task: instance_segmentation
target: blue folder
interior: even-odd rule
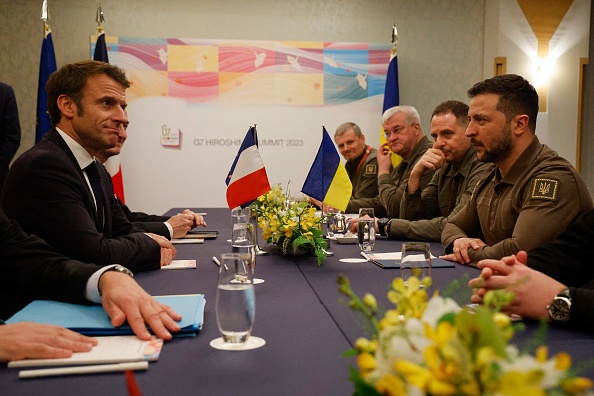
[[[11,317],[6,323],[14,323],[28,321],[37,323],[58,325],[86,335],[95,336],[126,335],[134,335],[133,331],[127,323],[117,328],[112,326],[109,318],[101,305],[81,305],[45,300],[36,300],[31,303]],[[184,335],[188,336],[195,335],[202,327],[203,321],[205,300],[203,294],[193,294],[189,295],[181,295],[159,296],[154,297],[157,301],[168,305],[182,316],[182,320],[177,322],[181,329],[179,333],[173,333],[174,336]]]

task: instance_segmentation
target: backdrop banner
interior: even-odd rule
[[[391,44],[319,42],[259,41],[165,38],[139,38],[106,36],[110,62],[124,69],[132,84],[127,93],[129,121],[128,138],[121,155],[127,204],[134,210],[161,213],[173,206],[196,207],[226,207],[225,178],[239,148],[247,128],[257,124],[260,152],[271,184],[291,182],[290,190],[297,197],[322,139],[321,127],[325,126],[332,137],[338,124],[349,121],[357,123],[365,134],[369,144],[375,147],[379,144],[378,128],[381,124],[382,105]],[[95,45],[91,36],[91,54]]]

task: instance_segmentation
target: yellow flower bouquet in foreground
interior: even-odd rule
[[[283,254],[315,253],[319,266],[326,257],[326,242],[323,238],[320,223],[320,219],[316,214],[316,208],[310,205],[307,201],[293,202],[289,199],[289,194],[283,194],[281,185],[275,185],[269,192],[259,197],[252,205],[252,211],[256,214],[258,224],[263,232],[263,237],[267,243],[275,243]]]
[[[462,308],[450,298],[443,298],[436,293],[429,300],[426,290],[431,284],[431,278],[420,279],[413,277],[409,278],[406,285],[402,278],[394,278],[388,293],[388,300],[395,305],[379,319],[376,300],[373,295],[367,294],[361,299],[353,293],[348,278],[338,277],[339,291],[350,298],[350,306],[365,315],[370,321],[375,332],[371,339],[361,338],[356,341],[354,349],[345,355],[356,354],[359,369],[351,368],[351,380],[355,383],[355,395],[592,395],[592,382],[588,379],[573,376],[570,371],[571,359],[565,352],[548,358],[546,347],[538,347],[535,356],[522,353],[509,342],[514,333],[510,317],[498,311],[513,299],[513,295],[503,291],[490,291],[485,297],[485,305],[477,308]]]

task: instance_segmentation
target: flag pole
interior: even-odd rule
[[[268,255],[268,251],[264,249],[259,246],[259,232],[257,216],[256,217],[250,216],[255,219],[254,231],[255,239],[255,253],[257,256]],[[258,147],[258,143],[257,130],[256,128],[257,124],[254,124],[253,129],[254,127],[254,138],[256,147]]]
[[[104,15],[102,10],[101,3],[102,2],[98,1],[97,6],[96,21],[98,25],[97,28],[97,34],[105,33],[104,32],[104,31],[101,24],[105,22]]]

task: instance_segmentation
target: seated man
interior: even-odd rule
[[[535,134],[538,109],[538,94],[528,81],[518,75],[502,75],[477,83],[468,91],[471,101],[469,111],[469,125],[466,132],[477,152],[479,161],[494,162],[477,185],[471,200],[458,213],[449,219],[443,230],[442,242],[448,254],[442,258],[460,263],[475,263],[484,258],[500,259],[523,250],[528,250],[555,239],[577,215],[591,209],[593,205],[589,190],[578,172],[571,164],[545,145],[541,144]]]
[[[10,220],[0,210],[0,271],[4,274],[0,278],[0,319],[7,319],[34,299],[49,299],[73,303],[102,303],[114,326],[120,326],[127,320],[136,335],[143,340],[151,339],[145,323],[149,325],[158,337],[164,339],[171,339],[171,333],[181,330],[175,322],[182,318],[170,308],[160,304],[149,295],[126,272],[125,268],[116,265],[102,266],[71,260],[55,252],[47,243],[36,236],[25,234],[17,223]],[[0,325],[0,361],[29,358],[69,357],[73,352],[88,351],[97,342],[93,339],[55,326],[21,323],[9,325]]]
[[[346,213],[358,213],[359,208],[368,207],[374,208],[375,216],[397,218],[400,214],[400,204],[412,169],[416,163],[431,145],[430,141],[423,134],[420,124],[420,118],[416,109],[411,106],[396,106],[385,111],[382,117],[382,123],[386,137],[386,141],[378,152],[377,158],[378,162],[378,184],[379,196],[372,198],[364,198],[352,199],[347,206]],[[421,190],[428,184],[432,177],[434,171],[427,171],[421,176]],[[391,156],[392,152],[402,157],[402,161],[392,170]]]
[[[37,235],[45,240],[58,252],[74,259],[104,265],[118,263],[127,266],[133,271],[153,270],[170,263],[175,254],[175,249],[167,239],[159,235],[144,233],[129,222],[107,189],[109,181],[102,175],[94,157],[99,150],[115,146],[121,130],[127,122],[125,89],[130,86],[124,72],[115,66],[95,61],[86,61],[64,66],[50,76],[47,85],[49,114],[54,128],[47,133],[42,140],[19,157],[11,167],[2,191],[1,204],[4,211],[8,216],[18,221],[25,231]]]
[[[591,243],[594,239],[594,210],[590,210],[576,219],[555,241],[534,249],[527,253],[520,251],[514,256],[506,257],[502,260],[481,260],[477,266],[482,269],[481,276],[470,281],[468,285],[476,290],[471,299],[473,303],[482,303],[486,290],[497,289],[505,289],[514,293],[515,300],[505,308],[506,312],[516,314],[525,318],[544,319],[594,333],[594,318],[591,313],[594,306],[594,268],[591,264]]]
[[[207,226],[202,216],[188,209],[186,209],[181,213],[171,217],[155,215],[151,215],[141,212],[133,212],[110,190],[110,195],[112,195],[119,205],[129,221],[135,226],[146,232],[154,233],[165,237],[169,239],[176,238],[181,238],[186,235],[188,231],[197,226]],[[128,123],[126,123],[120,132],[116,146],[112,148],[100,150],[96,155],[97,160],[104,165],[109,158],[120,154],[124,143],[127,138],[127,131]],[[110,180],[111,175],[106,175],[106,179]]]
[[[378,196],[377,171],[378,173],[377,154],[377,150],[365,144],[365,137],[357,123],[347,122],[340,125],[335,131],[334,139],[340,153],[346,159],[345,168],[353,187],[351,199],[366,198],[372,198]]]
[[[465,133],[468,122],[468,105],[454,100],[441,103],[434,110],[431,117],[431,132],[434,142],[433,147],[427,150],[413,168],[401,204],[399,219],[378,219],[378,232],[391,238],[436,241],[441,241],[441,233],[448,219],[459,211],[468,201],[488,164],[480,161],[476,158],[476,153]],[[435,172],[431,181],[422,191],[420,187],[422,175],[428,170]]]

